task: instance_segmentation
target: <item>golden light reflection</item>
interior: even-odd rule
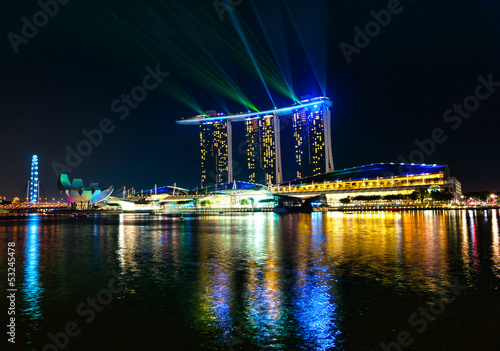
[[[32,309],[24,312],[33,320],[40,319],[46,281],[42,279],[43,267],[57,261],[48,259],[56,257],[66,266],[73,253],[84,252],[99,264],[102,254],[115,250],[115,260],[109,259],[114,268],[119,265],[123,273],[140,277],[129,287],[152,286],[151,297],[166,296],[156,307],[162,308],[171,303],[179,305],[207,344],[217,341],[224,350],[235,338],[244,339],[241,345],[234,345],[233,349],[292,349],[289,343],[299,342],[297,349],[332,349],[343,345],[352,317],[349,305],[352,301],[369,306],[374,292],[381,291],[406,296],[415,293],[422,296],[443,291],[456,277],[469,279],[476,268],[500,278],[500,235],[498,210],[491,210],[486,218],[481,211],[399,211],[343,213],[339,212],[281,215],[265,213],[178,218],[162,217],[158,219],[127,214],[121,215],[118,226],[106,227],[92,223],[93,236],[73,248],[71,237],[51,237],[43,232],[38,233],[38,222],[25,229],[12,229],[26,237],[25,296]],[[39,238],[48,240],[47,248],[54,245],[53,254],[48,255]],[[366,291],[348,290],[350,283],[352,287],[367,286]],[[237,326],[243,326],[246,338],[238,334]]]
[[[461,256],[463,264],[464,269],[464,273],[469,281],[471,277],[470,274],[471,260],[469,243],[468,234],[468,229],[467,216],[465,211],[460,211],[461,231]]]
[[[345,298],[337,291],[337,281],[346,276],[360,278],[405,294],[409,289],[418,293],[439,293],[454,283],[456,274],[468,275],[473,264],[474,244],[477,248],[476,219],[466,212],[418,211],[388,212],[337,212],[291,215],[255,214],[236,217],[208,218],[203,234],[197,238],[200,265],[197,298],[199,310],[196,318],[201,328],[226,343],[235,337],[236,318],[241,317],[252,344],[259,346],[285,347],[287,334],[293,333],[305,343],[303,347],[325,349],[336,347],[342,329],[343,311],[336,302]],[[500,269],[498,218],[495,214],[493,221],[493,253],[497,269]],[[456,269],[457,258],[462,269]]]
[[[137,267],[136,256],[138,253],[138,243],[139,227],[130,223],[135,218],[131,215],[125,214],[120,214],[118,232],[118,248],[117,253],[120,266],[122,272],[137,272]]]
[[[252,229],[246,233],[245,246],[250,268],[248,274],[244,296],[245,317],[251,329],[260,331],[252,336],[257,344],[262,345],[273,344],[277,347],[281,347],[276,337],[284,332],[285,325],[283,320],[285,312],[284,299],[280,277],[280,267],[278,247],[273,215],[258,214],[250,218],[247,228]]]
[[[245,251],[249,258],[261,264],[268,255],[268,249],[274,250],[275,246],[273,233],[275,232],[266,213],[256,213],[248,218],[241,218],[242,222],[239,223],[246,228],[245,241]]]
[[[436,216],[431,212],[427,213],[416,211],[403,213],[395,212],[358,212],[350,214],[338,212],[328,213],[324,229],[326,236],[328,257],[334,265],[340,267],[344,270],[373,279],[387,285],[393,285],[400,287],[407,284],[411,284],[415,290],[430,291],[436,291],[449,282],[449,243],[446,232],[450,220],[443,216]]]

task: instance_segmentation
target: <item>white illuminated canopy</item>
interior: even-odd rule
[[[187,119],[179,120],[175,122],[182,125],[198,125],[205,122],[226,120],[234,122],[241,121],[251,118],[272,115],[281,116],[290,115],[302,109],[311,108],[317,108],[321,105],[326,105],[330,108],[333,104],[328,97],[318,97],[312,99],[304,100],[299,104],[281,108],[259,112],[244,113],[232,115],[227,115],[225,114],[209,116],[201,115]]]

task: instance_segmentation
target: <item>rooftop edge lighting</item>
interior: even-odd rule
[[[333,104],[329,98],[325,97],[317,97],[310,99],[304,100],[297,104],[286,107],[275,109],[258,112],[230,114],[218,114],[215,116],[210,116],[200,115],[190,118],[179,120],[175,122],[182,125],[198,125],[204,122],[208,122],[216,120],[227,120],[235,122],[238,121],[244,121],[245,119],[267,114],[280,116],[291,115],[298,109],[302,109],[318,105],[323,104],[330,108]]]

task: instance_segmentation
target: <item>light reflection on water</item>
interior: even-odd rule
[[[138,234],[139,226],[135,225],[127,225],[127,221],[132,221],[133,217],[122,214],[119,216],[118,237],[118,244],[119,242],[117,253],[119,260],[121,271],[134,272],[137,270],[137,263],[135,259],[137,255],[138,244],[139,236]]]
[[[25,231],[23,279],[23,301],[27,307],[22,311],[32,322],[34,331],[43,322],[44,310],[57,302],[47,300],[44,289],[57,296],[52,283],[44,278],[47,270],[67,271],[64,279],[73,279],[66,253],[59,255],[53,250],[63,250],[61,243],[79,243],[71,249],[75,256],[87,258],[99,267],[99,273],[88,267],[89,275],[116,271],[134,277],[120,301],[139,301],[146,304],[151,318],[158,314],[159,321],[175,307],[182,309],[184,324],[193,326],[206,349],[223,348],[236,338],[244,345],[260,349],[286,349],[292,345],[301,350],[341,348],[356,325],[348,322],[356,315],[363,316],[364,311],[380,308],[372,297],[383,291],[396,298],[412,293],[422,301],[428,301],[453,284],[457,276],[471,284],[482,275],[500,279],[500,238],[497,209],[487,213],[476,211],[372,212],[348,214],[339,212],[287,215],[277,215],[264,213],[195,217],[185,219],[134,215],[106,216],[79,222],[77,227],[70,227],[71,223],[52,222],[49,227],[38,217],[29,218],[14,229],[18,238]],[[91,286],[92,276],[79,285],[74,280],[75,290],[92,291],[103,285]],[[240,318],[246,334],[236,333]],[[8,233],[0,221],[0,237]],[[364,290],[350,290],[352,286],[362,286]],[[365,327],[374,321],[361,319]],[[71,310],[81,301],[75,298],[74,305],[68,306]],[[182,328],[171,324],[170,329]]]
[[[448,248],[449,244],[447,234],[448,230],[445,216],[436,216],[426,213],[405,213],[389,212],[379,216],[375,213],[358,213],[347,215],[340,213],[331,213],[327,215],[330,220],[322,225],[328,244],[326,258],[334,265],[357,275],[362,275],[383,284],[393,285],[396,289],[411,284],[413,290],[428,291],[436,291],[450,280],[448,273],[449,266]]]
[[[39,220],[37,216],[30,216],[28,220],[27,233],[27,237],[25,249],[24,284],[23,285],[22,291],[24,295],[24,301],[27,306],[21,312],[30,319],[32,326],[35,330],[38,326],[36,322],[42,317],[42,311],[40,306],[43,296],[43,288],[40,281],[40,275],[39,260],[40,256],[39,227]]]
[[[474,275],[475,273],[476,276],[479,271],[479,266],[480,262],[479,261],[478,242],[476,224],[477,216],[477,212],[472,210],[468,210],[470,224],[469,225],[471,239],[470,239],[472,250],[471,256],[472,260],[472,268]]]
[[[500,279],[500,235],[499,230],[497,210],[492,210],[492,231],[493,237],[491,249],[492,253],[492,260],[494,263],[492,268],[496,276]]]
[[[285,310],[283,286],[280,282],[280,265],[275,230],[272,222],[274,218],[260,213],[252,219],[249,223],[254,233],[249,233],[245,245],[250,268],[247,275],[244,298],[245,318],[248,322],[250,330],[255,331],[251,334],[254,342],[262,347],[266,346],[279,349],[283,347],[279,338],[285,331]]]

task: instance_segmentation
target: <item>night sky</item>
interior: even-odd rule
[[[20,195],[28,180],[31,155],[38,154],[40,161],[40,178],[44,195],[51,198],[57,194],[54,162],[66,165],[67,147],[74,149],[85,137],[81,130],[90,131],[104,124],[109,132],[72,170],[70,177],[82,178],[85,183],[100,182],[102,186],[133,187],[137,190],[176,183],[183,188],[193,188],[200,185],[199,128],[174,124],[176,120],[210,110],[237,112],[248,110],[240,101],[243,95],[247,104],[263,110],[292,103],[291,94],[279,87],[290,87],[297,97],[326,95],[334,101],[332,138],[335,167],[339,169],[379,162],[414,162],[448,164],[453,175],[462,181],[464,191],[500,191],[500,4],[494,0],[401,1],[398,7],[395,1],[233,0],[226,4],[192,0],[170,1],[71,1],[48,8],[54,16],[34,16],[40,25],[35,34],[24,28],[30,39],[23,36],[23,16],[32,24],[34,15],[43,8],[35,1],[1,1],[0,130],[0,196],[10,198]],[[124,102],[112,103],[143,83],[148,67],[159,70],[162,84],[147,91],[147,95],[125,114]],[[346,59],[341,47],[354,47],[355,26],[365,33],[365,26],[374,19],[373,11],[387,10],[388,6],[395,11],[382,27],[368,26],[373,36]],[[431,139],[433,134],[439,134],[439,143],[419,155],[415,140]],[[236,127],[235,154],[242,164],[245,159],[237,149],[244,132]],[[289,141],[282,153],[284,161],[290,163],[294,156]],[[465,99],[471,111],[453,112],[454,104],[463,105]],[[252,62],[262,69],[263,83]],[[488,87],[476,88],[488,80],[492,81]],[[244,171],[236,177],[246,180]],[[294,178],[291,171],[285,178]]]

